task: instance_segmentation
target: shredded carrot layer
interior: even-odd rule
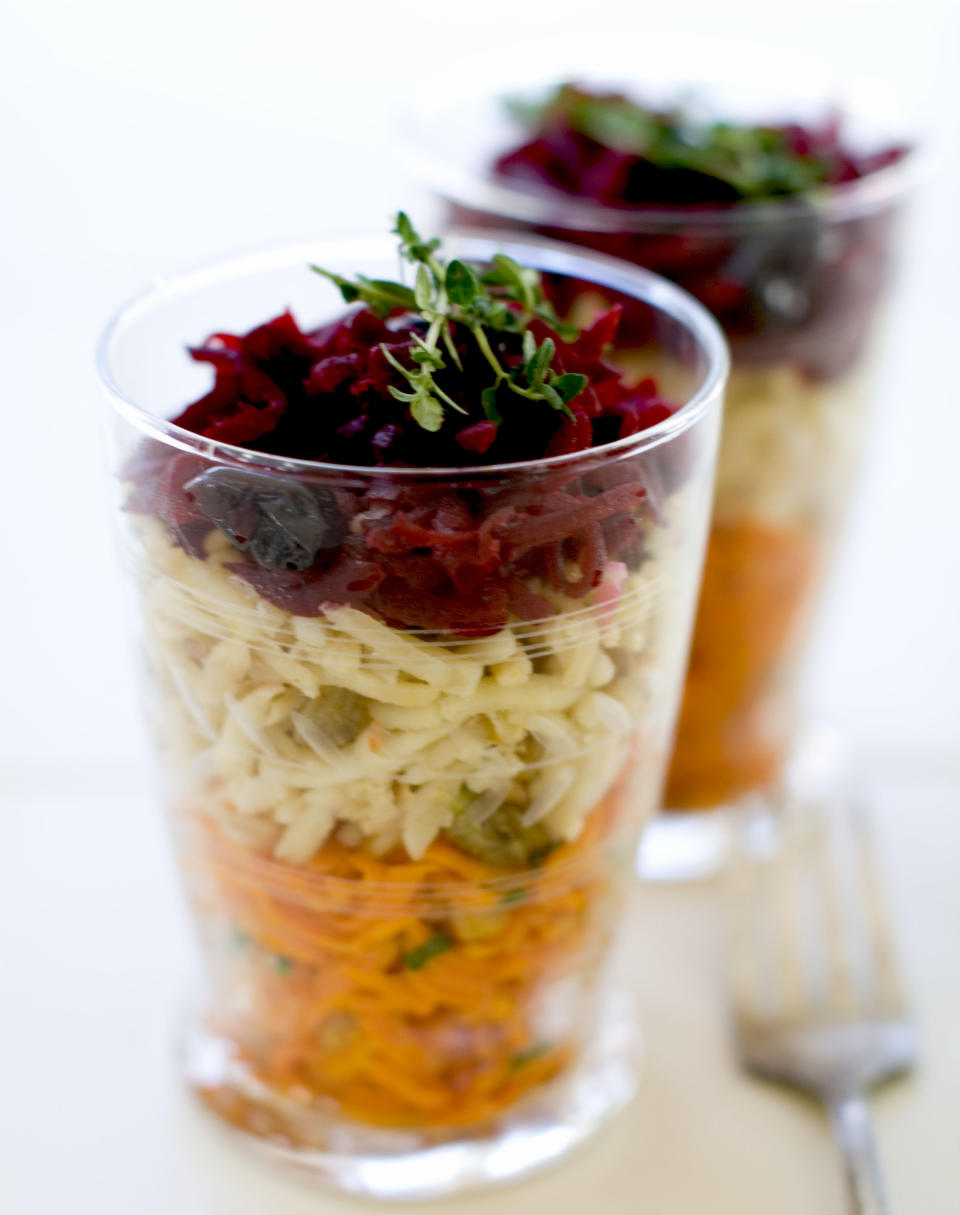
[[[711,533],[674,754],[667,784],[666,805],[673,810],[710,808],[768,784],[780,768],[788,736],[791,687],[788,675],[794,649],[818,571],[820,551],[809,533],[795,529],[775,529],[748,520],[735,525],[715,525]]]
[[[272,1093],[307,1107],[333,1111],[372,1126],[447,1128],[482,1123],[558,1074],[575,1055],[593,995],[593,979],[603,959],[621,885],[611,874],[615,827],[627,800],[620,785],[595,809],[578,839],[551,852],[537,868],[511,874],[470,857],[439,838],[416,863],[399,854],[380,858],[330,839],[307,866],[289,866],[233,842],[208,822],[199,829],[199,846],[188,847],[198,901],[223,988],[211,1027],[231,1042],[239,1058]],[[218,1089],[203,1096],[230,1121],[276,1133],[278,1127],[251,1120],[249,1108],[235,1093]]]

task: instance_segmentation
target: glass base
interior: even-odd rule
[[[844,789],[849,779],[849,763],[841,735],[831,728],[818,723],[804,728],[791,752],[778,785],[746,796],[738,801],[703,811],[667,811],[658,816],[645,830],[638,850],[636,866],[639,877],[645,881],[688,882],[713,878],[724,869],[743,815],[776,815],[778,806],[786,802],[816,801],[826,799]]]
[[[398,1200],[437,1197],[500,1185],[540,1171],[563,1158],[630,1102],[638,1084],[640,1049],[633,1000],[620,990],[612,994],[595,1036],[578,1065],[482,1127],[450,1131],[408,1131],[369,1127],[310,1109],[271,1091],[237,1060],[227,1041],[207,1031],[199,1018],[191,1019],[180,1040],[180,1062],[187,1081],[208,1110],[214,1111],[248,1148],[307,1174],[323,1187],[355,1195]]]
[[[642,880],[658,882],[689,882],[711,878],[722,870],[729,852],[731,827],[727,807],[703,811],[681,812],[663,812],[645,828],[637,853],[637,872]]]

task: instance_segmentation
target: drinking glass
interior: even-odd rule
[[[633,1015],[625,1013],[615,962],[638,832],[657,807],[684,669],[706,534],[727,355],[719,327],[693,298],[652,274],[584,251],[498,233],[449,234],[450,254],[486,265],[501,250],[525,266],[628,296],[646,310],[646,348],[665,370],[677,409],[650,428],[597,449],[502,466],[463,468],[356,467],[277,457],[200,437],[166,420],[206,389],[209,372],[188,361],[183,348],[213,332],[243,332],[287,308],[317,324],[343,309],[333,285],[308,272],[308,263],[382,279],[396,273],[396,246],[384,239],[332,240],[265,253],[167,280],[123,309],[102,338],[99,367],[113,410],[122,552],[137,596],[146,703],[158,756],[157,781],[202,951],[204,983],[180,1046],[181,1067],[198,1098],[256,1147],[346,1191],[392,1198],[447,1193],[520,1175],[563,1155],[629,1099],[636,1083]],[[310,526],[317,553],[304,561],[277,539],[282,522]]]
[[[530,137],[509,120],[502,97],[464,102],[418,123],[413,152],[452,221],[522,228],[623,259],[668,277],[699,299],[718,319],[731,346],[732,360],[718,463],[713,518],[683,700],[661,816],[644,838],[641,871],[662,878],[704,876],[722,861],[726,834],[725,816],[706,814],[776,790],[804,738],[799,679],[811,625],[833,547],[855,486],[906,195],[916,176],[915,152],[858,180],[811,195],[717,205],[615,207],[493,172],[496,158]],[[622,296],[568,279],[555,285],[554,302],[570,316],[616,298],[625,306],[616,357],[637,378],[657,369],[644,340],[645,316]],[[892,137],[852,115],[849,130],[876,147]],[[737,96],[757,118],[771,119],[777,99]],[[809,103],[793,102],[784,112],[795,119],[810,114]]]

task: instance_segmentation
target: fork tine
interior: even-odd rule
[[[848,925],[844,910],[842,871],[839,854],[836,827],[824,806],[808,807],[810,831],[809,841],[810,863],[818,899],[818,912],[821,918],[820,930],[812,935],[819,948],[818,965],[822,972],[821,1000],[826,1010],[835,1016],[848,1016],[853,1013],[856,1003],[853,966],[848,935]]]
[[[775,928],[779,942],[781,1014],[789,1019],[799,1019],[810,1009],[811,995],[807,962],[805,958],[802,929],[803,919],[803,896],[798,852],[792,845],[796,826],[794,815],[783,806],[781,830],[783,835],[777,854],[768,863],[769,896],[775,919]]]
[[[755,863],[751,862],[744,842],[745,822],[741,815],[736,824],[727,877],[729,918],[728,922],[730,981],[734,1010],[742,1021],[757,1021],[761,1014],[761,1002],[759,998],[759,962],[761,951],[754,911],[757,904],[757,877]]]
[[[899,1015],[904,1012],[906,1004],[892,930],[890,925],[870,822],[862,806],[858,804],[851,808],[849,817],[862,896],[866,945],[871,958],[875,1000],[882,1012],[891,1015]]]
[[[799,1017],[808,1009],[808,998],[795,883],[790,849],[780,839],[769,856],[764,856],[756,840],[758,826],[771,826],[755,813],[746,812],[739,820],[729,873],[731,938],[731,984],[737,1013],[755,1023]],[[783,821],[776,824],[782,831]]]

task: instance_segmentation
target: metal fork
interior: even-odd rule
[[[916,1054],[916,1035],[903,994],[866,817],[858,806],[784,803],[771,811],[746,812],[741,822],[731,869],[731,951],[734,1016],[739,1057],[747,1070],[817,1096],[826,1107],[843,1161],[850,1211],[865,1215],[889,1215],[865,1094],[879,1084],[912,1068]]]

